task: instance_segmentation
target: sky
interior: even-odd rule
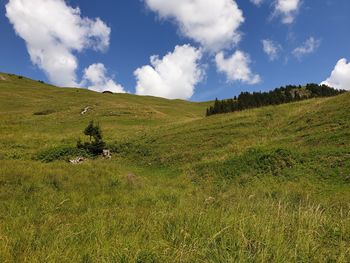
[[[63,87],[78,87],[100,92],[107,90],[117,92],[196,101],[230,98],[244,91],[266,91],[289,84],[322,83],[338,89],[350,89],[350,0],[150,0],[126,0],[122,1],[108,0],[91,1],[73,0],[0,0],[0,72],[14,73]]]

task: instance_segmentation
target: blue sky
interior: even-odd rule
[[[62,86],[77,86],[86,87],[98,91],[109,90],[199,101],[232,97],[243,91],[264,91],[288,84],[303,84],[311,82],[321,83],[322,81],[336,88],[350,89],[350,30],[350,0],[326,0],[322,1],[306,0],[198,0],[194,1],[179,0],[174,7],[174,0],[130,0],[126,1],[104,0],[97,1],[29,0],[2,0],[0,22],[0,71],[13,73],[26,76]],[[66,55],[68,64],[62,68],[51,66]],[[36,17],[31,17],[31,8],[40,9],[41,5],[43,12],[34,13]],[[218,18],[211,14],[210,9],[218,11]],[[159,56],[151,64],[150,57],[154,55]],[[227,30],[222,34],[215,34],[223,28]],[[79,6],[80,13],[75,12]],[[186,9],[186,5],[194,9]],[[67,19],[59,19],[67,15]],[[80,34],[78,39],[74,34]]]

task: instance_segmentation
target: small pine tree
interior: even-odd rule
[[[94,122],[92,121],[90,121],[89,125],[85,128],[84,133],[87,136],[89,136],[89,140],[91,143],[92,139],[92,138],[95,132]]]
[[[84,134],[89,137],[89,142],[81,143],[83,142],[79,139],[77,143],[77,148],[86,150],[87,151],[93,155],[98,155],[102,153],[105,146],[106,145],[104,141],[103,142],[102,132],[99,125],[94,125],[94,121],[90,121],[90,122],[86,128],[85,127]]]

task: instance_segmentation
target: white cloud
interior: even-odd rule
[[[262,39],[263,48],[264,52],[268,55],[269,59],[272,61],[277,59],[281,50],[282,49],[280,45],[271,40],[267,39],[263,40]]]
[[[299,10],[301,3],[301,1],[299,0],[275,0],[275,14],[281,16],[282,18],[282,23],[286,24],[290,24],[294,22],[295,17],[297,14]]]
[[[215,58],[217,66],[219,72],[226,74],[228,81],[240,81],[244,83],[253,85],[259,83],[261,80],[260,76],[256,74],[253,74],[250,68],[250,63],[251,63],[249,55],[243,52],[238,50],[229,58],[225,58],[223,52],[218,53]]]
[[[87,48],[92,48],[99,51],[105,50],[109,45],[110,28],[98,18],[93,20],[88,18],[81,17],[81,13],[79,8],[73,8],[67,5],[64,0],[10,0],[6,6],[6,15],[13,25],[16,32],[19,36],[25,40],[31,61],[46,73],[51,82],[59,86],[77,86],[76,70],[78,66],[78,62],[74,52],[79,52]]]
[[[85,69],[84,72],[83,80],[80,86],[87,86],[88,89],[99,92],[108,91],[110,91],[116,93],[125,93],[124,89],[121,85],[116,83],[113,79],[107,76],[107,71],[104,65],[100,63],[96,64],[94,64]]]
[[[195,87],[201,80],[203,75],[203,71],[200,67],[198,63],[202,56],[202,51],[189,45],[185,45],[181,46],[176,46],[173,52],[166,55],[161,59],[157,56],[151,56],[151,65],[144,66],[135,70],[134,74],[137,80],[136,94],[140,95],[148,95],[162,97],[172,99],[188,99],[192,97]]]
[[[249,1],[258,6],[261,5],[264,0],[251,0]]]
[[[347,61],[344,57],[337,62],[337,63],[329,78],[320,84],[324,84],[337,89],[341,89],[350,90],[350,63],[347,63]]]
[[[321,43],[321,41],[314,38],[315,37],[311,37],[305,41],[301,46],[293,50],[293,55],[300,59],[304,56],[308,54],[310,54],[316,51],[319,47]]]
[[[173,0],[169,1],[161,0],[144,0],[147,6],[153,11],[159,14],[160,17],[166,19],[173,19],[178,26],[182,34],[194,40],[199,43],[205,48],[210,51],[217,51],[227,47],[232,46],[238,43],[242,35],[238,31],[239,26],[244,22],[243,14],[234,0],[213,0],[209,1],[201,0]]]

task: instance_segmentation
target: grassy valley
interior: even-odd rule
[[[350,93],[345,93],[335,97],[313,99],[286,104],[206,117],[205,112],[212,102],[198,103],[122,94],[100,94],[81,89],[59,88],[17,76],[0,73],[0,262],[284,262],[350,262]],[[111,161],[102,158],[89,159],[78,165],[73,165],[65,160],[44,161],[37,157],[67,147],[74,147],[90,119],[100,123],[106,143],[114,151]],[[89,106],[86,115],[80,112]]]

